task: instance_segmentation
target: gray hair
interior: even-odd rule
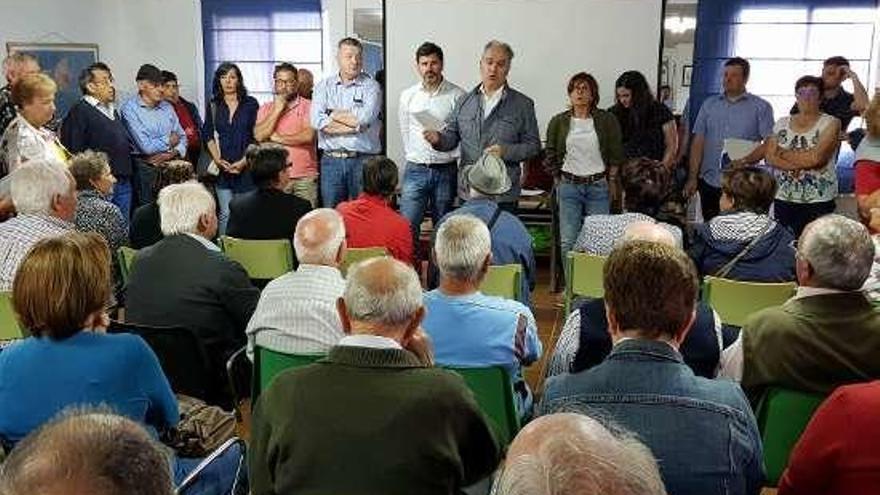
[[[501,50],[505,52],[507,56],[508,62],[512,62],[514,56],[514,52],[509,44],[498,40],[493,39],[486,43],[483,50],[483,55],[491,49],[496,48]]]
[[[167,236],[184,233],[197,233],[200,218],[204,215],[215,213],[215,203],[212,195],[202,184],[191,182],[177,184],[168,185],[160,191],[158,199],[161,229],[163,235]]]
[[[638,221],[630,224],[626,227],[622,236],[615,245],[619,245],[629,241],[636,241],[636,240],[660,243],[675,247],[680,247],[678,240],[670,231],[659,224],[649,221]]]
[[[649,449],[633,435],[622,430],[607,428],[593,418],[577,413],[559,413],[540,417],[527,425],[517,436],[511,445],[503,471],[496,483],[496,495],[558,495],[572,493],[613,493],[619,495],[665,495],[665,488],[656,463]]]
[[[299,263],[322,265],[335,265],[338,251],[345,239],[346,233],[343,221],[338,212],[329,208],[320,208],[311,211],[300,218],[297,223],[293,239],[294,247]]]
[[[860,289],[870,273],[875,253],[874,245],[867,229],[860,223],[840,215],[832,214],[822,217],[808,224],[801,236],[798,249],[798,255],[812,267],[813,277],[820,287],[849,291]]]
[[[24,52],[16,52],[9,55],[4,59],[2,64],[4,72],[11,71],[14,66],[16,71],[22,64],[29,62],[39,63],[37,58],[32,54]]]
[[[422,305],[422,291],[418,276],[411,267],[388,256],[368,259],[349,268],[347,276],[347,284],[343,295],[349,318],[354,321],[367,322],[389,327],[397,327],[410,321]]]
[[[43,161],[30,161],[14,170],[10,177],[10,195],[17,212],[21,214],[50,214],[52,210],[53,200],[56,196],[66,196],[73,193],[73,179],[69,172],[57,165]]]
[[[102,409],[74,409],[65,411],[57,418],[38,429],[23,440],[0,468],[0,493],[8,495],[29,495],[39,493],[73,492],[106,495],[121,493],[133,495],[172,495],[173,488],[167,450],[150,437],[143,427],[131,420]]]
[[[91,181],[99,179],[104,173],[110,167],[107,154],[103,152],[90,150],[86,150],[72,156],[69,162],[69,169],[76,183],[77,190],[93,190],[94,186]]]
[[[479,280],[485,260],[491,252],[491,240],[490,233],[485,223],[475,216],[468,214],[457,214],[451,216],[441,224],[437,232],[434,249],[438,267],[442,276],[464,281],[475,282]]]

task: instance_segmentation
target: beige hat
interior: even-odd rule
[[[504,161],[495,155],[488,153],[483,153],[483,155],[472,165],[467,169],[467,179],[469,186],[481,193],[488,195],[501,195],[505,193],[510,189],[512,184]]]

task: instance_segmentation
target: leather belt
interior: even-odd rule
[[[561,177],[567,182],[578,184],[591,184],[597,182],[606,178],[606,173],[602,172],[595,174],[584,176],[573,174],[565,171],[561,171]]]
[[[454,161],[438,163],[430,163],[408,162],[418,166],[438,169],[442,168],[446,168],[450,166],[456,166],[458,162]]]
[[[324,155],[329,156],[335,158],[358,158],[356,157],[371,155],[371,154],[354,151],[344,150],[324,150]]]

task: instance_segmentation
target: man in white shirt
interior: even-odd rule
[[[463,89],[443,78],[444,58],[442,48],[431,42],[424,42],[416,51],[416,67],[422,81],[406,89],[401,93],[399,107],[399,119],[406,163],[400,207],[401,214],[409,220],[414,239],[414,246],[418,246],[420,228],[426,208],[430,204],[432,225],[436,227],[440,219],[452,209],[457,185],[457,168],[458,148],[445,152],[435,150],[422,134],[426,130],[437,130],[452,112],[458,99],[465,94]]]
[[[255,345],[276,351],[292,354],[324,354],[344,336],[336,305],[345,288],[345,282],[338,269],[345,255],[345,228],[341,217],[335,210],[324,208],[314,210],[303,216],[297,224],[294,236],[294,246],[299,264],[298,269],[281,276],[269,283],[262,293],[256,309],[247,326],[248,355],[252,357]]]

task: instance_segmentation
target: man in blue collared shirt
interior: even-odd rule
[[[762,448],[755,417],[742,390],[734,382],[698,377],[684,362],[679,348],[695,322],[695,309],[699,285],[694,265],[685,253],[676,247],[649,241],[629,241],[615,249],[606,262],[604,270],[605,308],[613,349],[602,363],[585,371],[550,378],[545,384],[544,395],[539,411],[541,415],[562,411],[584,413],[591,416],[606,418],[635,433],[655,455],[668,493],[680,495],[726,494],[733,495],[757,495],[761,490],[764,477]]]
[[[119,110],[123,120],[135,145],[135,153],[142,156],[135,160],[134,179],[135,191],[138,195],[138,204],[144,204],[153,200],[152,187],[156,174],[155,168],[172,159],[186,156],[187,142],[185,132],[181,126],[171,104],[164,100],[163,81],[160,69],[150,64],[144,64],[139,69],[136,78],[138,94],[125,101]]]
[[[333,208],[340,202],[355,199],[362,191],[362,168],[365,161],[381,151],[379,113],[381,109],[381,89],[378,83],[362,70],[362,45],[357,39],[345,38],[339,41],[337,59],[340,72],[323,80],[314,87],[310,118],[311,124],[318,132],[318,146],[323,152],[320,170],[320,184],[323,206]]]
[[[719,213],[721,168],[751,165],[763,159],[766,147],[766,138],[772,134],[774,122],[773,109],[767,101],[746,91],[750,68],[749,61],[735,56],[725,63],[722,94],[709,97],[703,102],[694,125],[690,156],[689,176],[685,188],[685,194],[690,198],[699,188],[703,219],[708,221]],[[724,152],[724,141],[731,138],[759,143],[756,147],[744,157],[722,164]]]

